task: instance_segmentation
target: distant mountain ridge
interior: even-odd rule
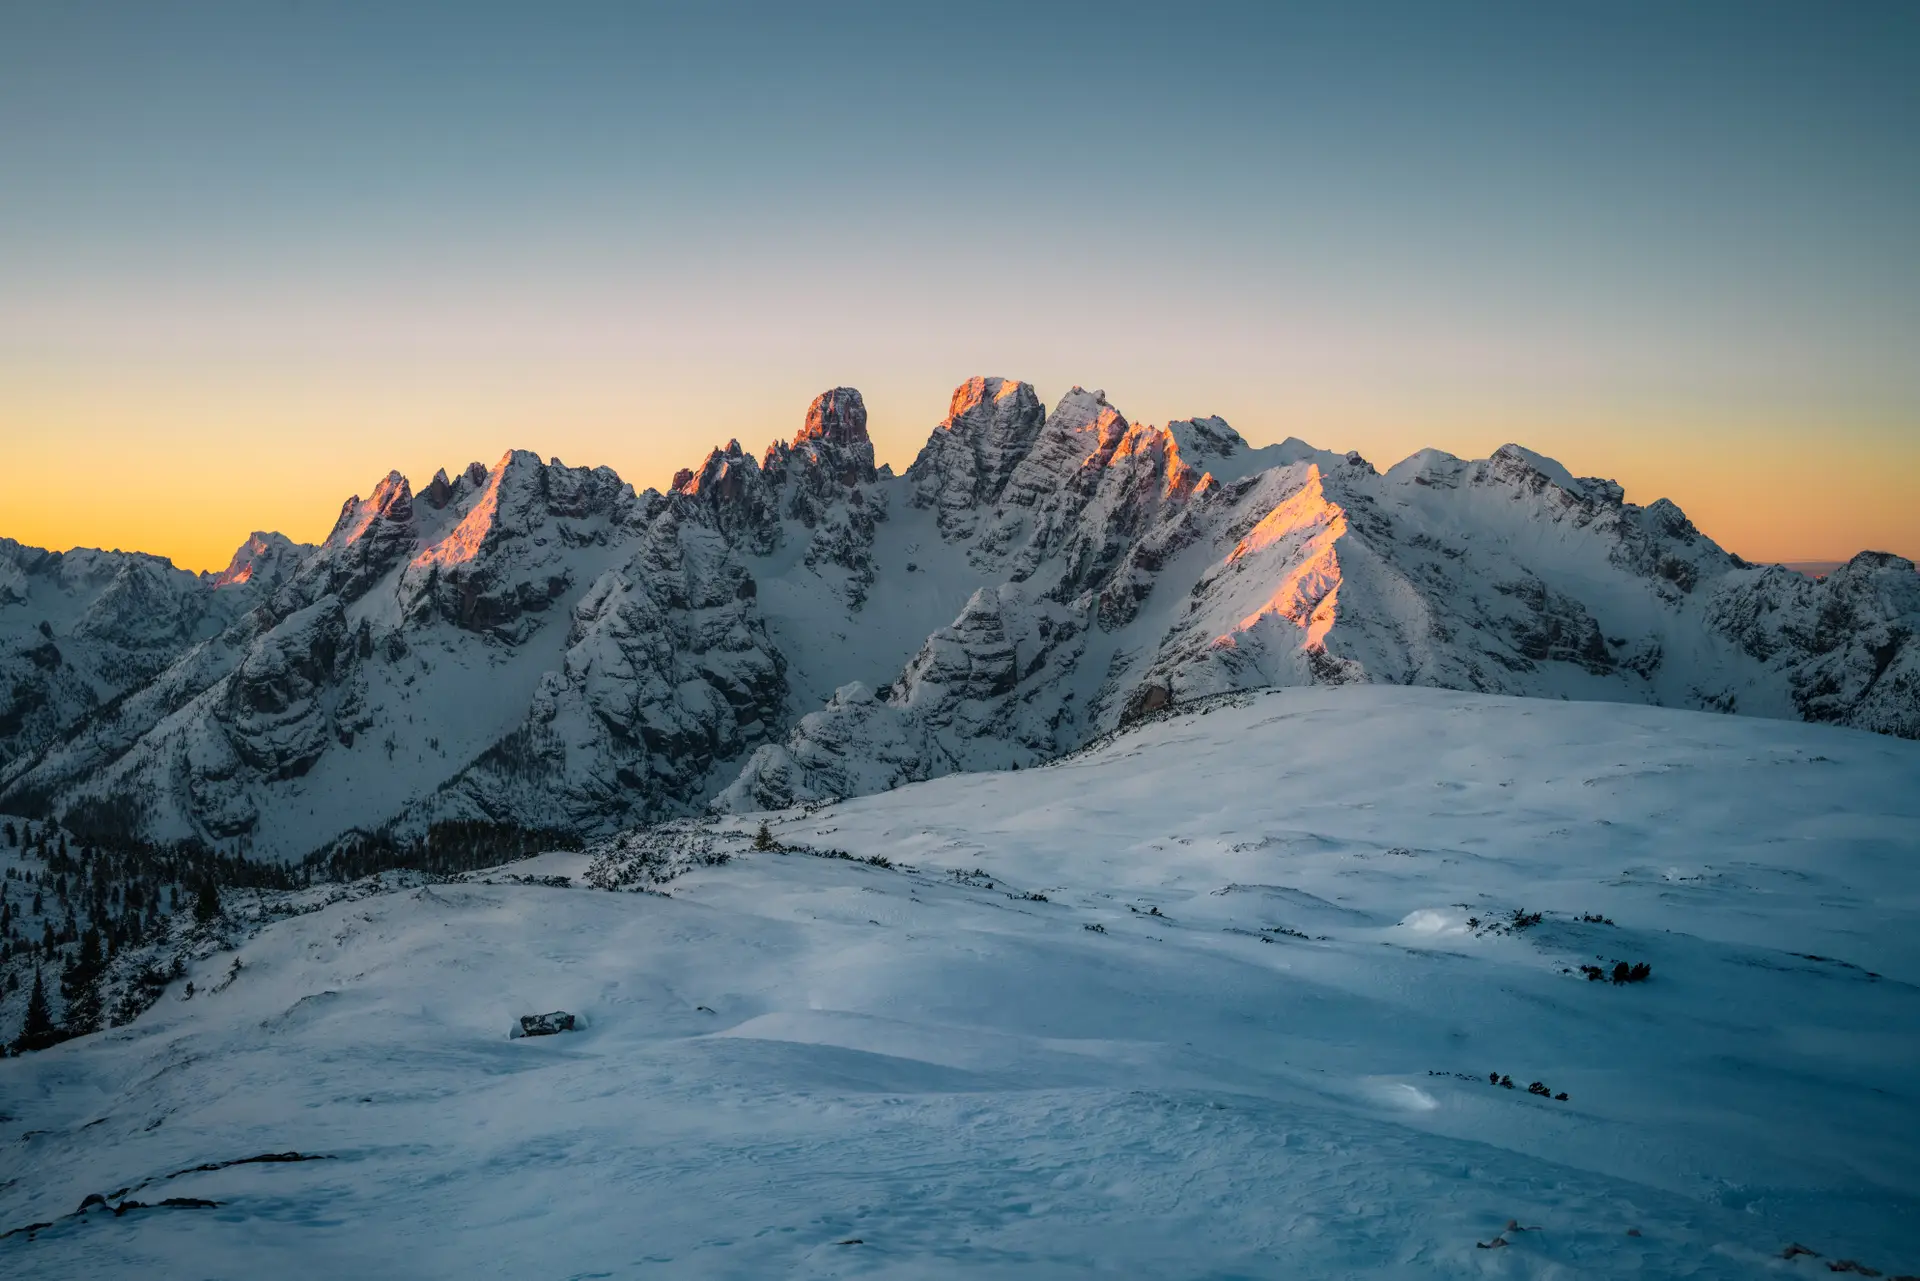
[[[318,547],[256,532],[221,574],[193,575],[138,553],[44,552],[0,539],[0,810],[57,815],[71,827],[296,855],[353,832],[459,817],[595,833],[713,805],[756,809],[882,789],[951,771],[1036,764],[1161,707],[1223,691],[1289,684],[1404,683],[1537,696],[1647,702],[1813,720],[1920,738],[1920,575],[1902,558],[1866,552],[1819,580],[1723,552],[1667,500],[1636,507],[1612,481],[1581,477],[1516,445],[1477,461],[1426,450],[1386,470],[1294,440],[1255,450],[1220,418],[1134,425],[1101,392],[1074,388],[1049,409],[1024,381],[972,378],[903,475],[876,464],[859,392],[839,387],[816,398],[799,433],[754,456],[730,441],[660,492],[520,451],[435,478],[417,494],[398,472],[349,502]]]

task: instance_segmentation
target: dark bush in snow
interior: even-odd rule
[[[563,1011],[555,1011],[550,1013],[520,1016],[516,1029],[511,1034],[513,1039],[549,1035],[576,1030],[576,1016]]]

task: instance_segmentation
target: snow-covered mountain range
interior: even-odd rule
[[[876,465],[859,392],[839,387],[815,399],[800,433],[754,457],[732,441],[660,492],[519,451],[414,489],[396,472],[349,502],[317,548],[255,533],[221,575],[191,575],[142,554],[39,551],[0,539],[0,810],[59,817],[68,828],[298,855],[352,832],[465,817],[596,834],[713,805],[740,811],[871,792],[956,771],[1036,765],[1166,706],[1237,688],[1366,682],[1669,705],[1819,721],[1920,738],[1920,577],[1909,560],[1867,552],[1821,579],[1727,554],[1665,499],[1640,508],[1614,482],[1584,478],[1515,445],[1473,462],[1428,450],[1385,470],[1293,440],[1256,450],[1217,417],[1153,426],[1129,423],[1101,392],[1074,388],[1048,410],[1029,383],[972,378],[904,475]]]

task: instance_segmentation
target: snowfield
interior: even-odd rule
[[[1920,743],[1832,727],[1633,706],[1355,685],[1239,695],[1149,722],[1042,769],[953,776],[769,820],[784,853],[751,848],[760,815],[722,818],[651,840],[732,854],[641,894],[587,888],[591,849],[427,886],[415,879],[240,935],[134,1023],[0,1064],[0,1230],[47,1224],[0,1240],[0,1273],[33,1277],[1054,1277],[1814,1277],[1846,1259],[1892,1276],[1920,1269]],[[510,1040],[518,1016],[558,1009],[580,1017],[574,1033]],[[1588,981],[1580,965],[1650,964],[1646,982]],[[73,1213],[90,1194],[153,1208]],[[194,1168],[287,1151],[322,1159]]]

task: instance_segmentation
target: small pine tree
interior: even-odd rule
[[[771,832],[767,822],[763,819],[753,840],[753,849],[764,852],[777,848],[777,844]]]
[[[58,1038],[52,1019],[40,970],[36,967],[21,1033],[15,1044],[17,1051],[38,1051],[56,1043]]]
[[[8,846],[12,848],[17,848],[19,844],[19,840],[18,833],[11,821],[7,821],[4,826],[4,830]]]
[[[203,881],[194,905],[194,919],[201,924],[210,923],[222,914],[216,883],[210,877]]]
[[[80,1035],[99,1030],[102,1007],[100,984],[104,961],[99,930],[90,926],[82,936],[78,954],[62,977],[62,991],[67,1003],[66,1025],[70,1035]]]

